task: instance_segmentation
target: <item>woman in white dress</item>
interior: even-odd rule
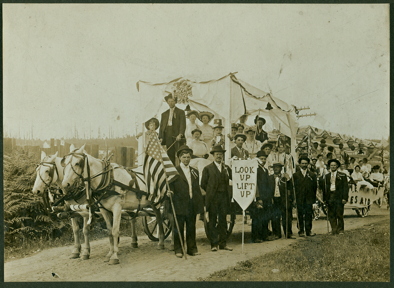
[[[260,151],[262,144],[261,142],[255,139],[255,131],[253,127],[248,127],[245,131],[247,138],[243,145],[243,148],[247,150],[249,153],[249,157],[252,159],[256,157],[258,151]]]
[[[197,117],[198,119],[199,114],[197,111],[193,110],[187,113],[187,118],[189,119],[189,123],[187,123],[185,132],[186,144],[187,145],[190,147],[189,143],[193,140],[192,131],[196,129],[200,129],[199,125],[196,122]]]
[[[204,141],[207,145],[209,147],[210,147],[211,141],[213,138],[214,137],[213,128],[209,123],[214,117],[213,113],[205,111],[199,113],[199,118],[202,123],[203,123],[200,127],[200,129],[202,132],[201,138],[200,139]]]

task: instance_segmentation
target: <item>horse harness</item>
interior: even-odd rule
[[[105,160],[101,160],[103,164],[103,168],[102,171],[92,176],[90,174],[90,167],[89,160],[86,154],[82,153],[72,152],[64,157],[64,158],[69,155],[76,157],[81,157],[81,159],[78,163],[81,169],[81,174],[77,173],[72,165],[70,165],[72,170],[83,182],[87,182],[88,188],[92,192],[91,195],[94,201],[88,199],[89,205],[94,206],[101,208],[107,211],[113,213],[101,205],[101,200],[102,200],[114,195],[122,195],[115,190],[116,186],[121,188],[122,190],[129,191],[136,193],[137,200],[139,201],[138,205],[137,212],[127,212],[131,217],[135,218],[141,209],[140,201],[143,195],[148,195],[148,193],[139,189],[138,181],[134,181],[133,183],[129,183],[129,185],[124,184],[114,179],[114,169],[124,168],[133,178],[137,178],[143,181],[137,174],[137,173],[130,169],[125,169],[124,167],[120,166],[113,167],[110,162],[110,159]],[[98,176],[102,176],[101,180],[98,186],[93,190],[91,187],[91,181]],[[87,173],[87,177],[84,177],[83,174],[85,166],[85,162],[86,160]],[[136,187],[131,187],[135,184]]]

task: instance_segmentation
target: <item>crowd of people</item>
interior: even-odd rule
[[[198,215],[206,208],[211,251],[215,252],[219,249],[230,251],[233,249],[227,245],[227,225],[226,216],[230,210],[232,195],[231,181],[232,175],[231,166],[224,164],[225,153],[231,153],[231,161],[258,158],[256,201],[248,208],[252,219],[252,242],[257,243],[283,238],[295,238],[292,229],[294,206],[297,210],[298,237],[312,236],[316,235],[312,230],[313,208],[318,188],[322,191],[324,202],[328,209],[328,217],[332,234],[344,234],[343,207],[348,199],[349,183],[360,181],[370,181],[373,186],[382,185],[383,179],[380,166],[371,167],[366,157],[357,164],[355,158],[348,155],[340,144],[338,149],[314,142],[308,154],[299,153],[297,164],[290,153],[290,139],[282,134],[272,142],[264,128],[266,121],[263,117],[256,116],[253,127],[246,125],[247,115],[243,115],[238,122],[231,125],[231,134],[223,135],[223,124],[221,119],[215,119],[211,112],[188,111],[185,118],[185,112],[175,106],[177,100],[170,94],[164,98],[170,108],[161,115],[161,122],[154,118],[146,122],[146,137],[156,136],[166,148],[167,153],[178,171],[180,176],[170,184],[169,194],[172,198],[179,226],[174,228],[174,250],[177,257],[183,257],[184,252],[180,243],[185,243],[187,254],[194,256],[199,254],[196,244],[195,227]],[[189,165],[192,158],[212,159],[212,163],[206,166],[199,176],[199,171]],[[230,141],[230,151],[225,150],[225,141]],[[186,230],[186,243],[184,239],[184,230]],[[190,123],[185,123],[187,117]],[[159,133],[154,132],[159,128]],[[197,119],[202,123],[198,124]]]

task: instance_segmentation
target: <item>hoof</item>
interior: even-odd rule
[[[164,245],[158,245],[157,249],[160,250],[164,250],[165,249]]]
[[[90,256],[91,255],[82,255],[82,260],[88,260]]]
[[[110,259],[109,262],[110,265],[114,265],[119,264],[119,259]]]
[[[134,248],[138,248],[138,243],[131,243],[131,247]]]
[[[76,259],[80,257],[79,253],[72,253],[70,257],[70,259]]]
[[[110,257],[105,257],[104,262],[109,262],[110,261]]]

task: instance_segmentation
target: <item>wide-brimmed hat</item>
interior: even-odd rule
[[[245,133],[247,133],[251,131],[255,133],[256,132],[254,128],[255,127],[249,127],[245,129],[244,132]]]
[[[195,132],[200,132],[198,133],[202,134],[202,131],[200,129],[196,128],[197,129],[192,130],[191,134],[194,135]]]
[[[336,159],[331,159],[329,160],[328,160],[327,164],[328,168],[332,162],[335,162],[339,168],[341,165],[340,161]]]
[[[263,126],[266,122],[265,118],[257,116],[256,116],[254,120],[254,122],[256,125],[258,120],[262,120],[263,122]]]
[[[264,143],[266,144],[262,145],[261,150],[262,151],[267,147],[269,147],[271,150],[273,147],[274,146],[270,143]]]
[[[308,163],[309,164],[310,163],[310,159],[306,156],[302,156],[298,159],[298,163],[300,164],[302,160],[306,160]]]
[[[176,152],[178,158],[179,158],[179,154],[183,151],[188,151],[191,155],[193,154],[193,150],[186,145],[182,145],[177,152],[177,154]]]
[[[279,162],[278,162],[274,163],[273,162],[272,167],[278,166],[281,167],[285,166],[281,163]]]
[[[227,151],[223,149],[221,145],[216,145],[218,146],[215,146],[211,149],[210,154],[212,154],[212,155],[216,152],[220,152],[224,153]]]
[[[202,121],[202,117],[204,116],[208,116],[209,120],[209,122],[214,118],[214,114],[208,111],[203,111],[199,113],[199,120]]]
[[[164,97],[164,98],[166,102],[171,98],[175,100],[176,101],[177,101],[176,97],[174,97],[172,93],[168,92],[169,94]]]
[[[192,110],[187,113],[187,117],[189,117],[194,114],[194,116],[195,114],[198,119],[199,115],[198,111],[194,110]]]
[[[234,137],[234,141],[235,140],[239,137],[243,138],[244,142],[245,140],[246,142],[247,136],[244,134],[238,133],[240,134],[236,134]]]
[[[260,150],[259,152],[258,150],[256,157],[257,155],[257,158],[264,156],[267,157],[267,155],[264,151]]]
[[[150,119],[144,123],[147,130],[148,129],[149,131],[149,124],[152,122],[154,122],[155,126],[155,130],[159,128],[159,120],[155,118],[152,118]]]

